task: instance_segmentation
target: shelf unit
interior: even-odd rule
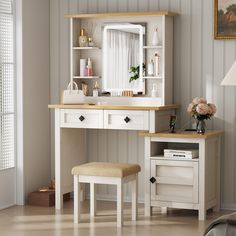
[[[91,93],[91,87],[95,85],[91,83],[94,79],[98,79],[99,86],[101,89],[103,84],[102,75],[102,69],[103,67],[102,62],[101,45],[103,44],[102,39],[102,30],[104,25],[113,23],[116,24],[127,23],[136,24],[141,22],[145,23],[145,45],[140,49],[145,51],[146,57],[144,62],[146,66],[150,58],[154,58],[154,56],[156,50],[161,57],[160,62],[160,76],[145,76],[141,79],[145,81],[143,90],[146,96],[151,96],[152,83],[157,83],[158,91],[158,98],[160,98],[160,104],[156,105],[164,105],[173,103],[173,96],[172,92],[173,84],[173,20],[176,13],[170,12],[129,12],[116,14],[111,13],[101,14],[80,14],[66,15],[66,18],[69,18],[70,22],[70,77],[71,81],[76,79],[79,86],[80,87],[81,80],[88,79],[88,86]],[[81,28],[85,28],[86,32],[93,26],[95,25],[95,29],[92,36],[95,47],[78,47],[78,37]],[[96,76],[90,77],[84,77],[80,76],[79,61],[82,58],[88,58],[89,56],[92,60],[93,66],[93,74]],[[153,33],[158,26],[160,45],[156,46],[151,46]]]

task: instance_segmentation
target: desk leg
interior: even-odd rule
[[[206,192],[205,175],[206,171],[205,170],[205,163],[206,153],[207,153],[205,140],[200,140],[199,145],[199,220],[205,220],[206,218]]]
[[[61,145],[60,147],[61,139],[60,120],[60,109],[55,109],[55,208],[59,210],[59,209],[63,208],[63,197],[62,192],[61,173]]]
[[[217,199],[216,205],[213,209],[213,211],[218,212],[219,212],[220,208],[220,175],[221,167],[220,169],[221,155],[221,137],[219,137],[217,143],[217,149],[218,147],[216,161],[217,164],[216,177],[217,175],[216,180],[217,178],[216,186],[217,190],[216,191],[216,201]]]
[[[145,192],[145,216],[151,216],[151,195],[150,180],[149,182],[151,170],[150,169],[150,150],[151,148],[150,137],[145,137],[145,171],[144,186]]]

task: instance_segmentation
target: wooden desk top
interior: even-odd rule
[[[156,137],[173,138],[183,138],[200,139],[205,139],[218,136],[222,136],[224,132],[225,131],[219,130],[209,130],[204,134],[197,134],[196,132],[190,131],[176,131],[176,133],[171,133],[168,131],[155,133],[141,132],[140,131],[140,136],[151,137]]]
[[[179,108],[179,105],[175,104],[168,105],[162,106],[136,106],[114,105],[99,105],[81,104],[73,104],[69,105],[59,104],[50,104],[49,103],[48,108],[53,109],[86,109],[109,110],[154,110],[158,111],[162,110],[175,109]]]

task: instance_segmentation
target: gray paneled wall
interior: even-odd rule
[[[126,0],[51,0],[51,103],[58,103],[61,91],[65,88],[69,78],[69,25],[67,20],[62,17],[67,13],[83,13],[106,12],[131,11],[145,11],[168,10],[177,12],[180,15],[175,18],[174,29],[174,102],[181,104],[178,121],[181,128],[186,127],[189,123],[189,117],[186,111],[186,107],[193,97],[198,96],[203,96],[217,105],[218,111],[212,121],[208,122],[208,128],[221,129],[225,130],[224,147],[222,151],[224,154],[222,160],[222,208],[236,208],[236,166],[235,149],[236,131],[235,120],[236,96],[235,89],[231,87],[221,87],[220,83],[223,77],[232,64],[236,57],[236,45],[235,41],[213,40],[213,0],[134,0],[130,1]],[[97,160],[102,161],[108,160],[126,162],[138,162],[143,164],[144,147],[142,138],[138,137],[138,132],[122,131],[88,130],[88,152],[89,160]],[[111,196],[114,194],[114,189],[103,187],[99,189],[99,194],[104,197]],[[142,183],[140,183],[140,195],[143,199],[142,191]],[[53,129],[52,129],[52,142],[54,138]],[[52,147],[52,157],[54,152]],[[143,174],[140,178],[142,181]]]

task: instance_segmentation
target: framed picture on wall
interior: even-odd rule
[[[217,39],[236,39],[236,0],[215,0],[214,7],[214,38]]]

